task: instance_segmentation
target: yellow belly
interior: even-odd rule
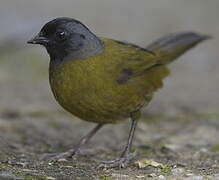
[[[70,112],[74,115],[84,120],[89,121],[100,123],[115,123],[118,121],[129,117],[130,113],[138,109],[151,99],[151,93],[142,92],[142,88],[136,87],[142,84],[133,84],[136,79],[124,85],[119,85],[114,74],[107,71],[107,69],[99,68],[100,62],[96,67],[96,63],[92,62],[92,60],[87,61],[80,60],[72,62],[70,61],[57,66],[50,66],[50,83],[52,91],[56,99],[63,108]]]

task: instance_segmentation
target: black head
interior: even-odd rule
[[[84,25],[80,22],[74,19],[70,18],[57,18],[45,24],[38,35],[29,41],[28,42],[28,43],[35,44],[39,44],[45,46],[52,59],[59,59],[63,60],[67,57],[76,58],[85,58],[93,55],[100,51],[103,48],[102,43],[99,38],[98,38]]]

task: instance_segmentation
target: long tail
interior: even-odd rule
[[[159,55],[161,58],[158,64],[167,64],[171,62],[184,53],[188,50],[196,45],[201,42],[210,38],[212,37],[206,35],[202,35],[192,32],[181,32],[183,33],[179,33],[171,34],[159,39],[153,43],[148,46],[147,49],[148,49]]]

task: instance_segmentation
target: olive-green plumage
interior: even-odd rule
[[[169,35],[157,40],[146,48],[142,48],[132,44],[105,38],[99,38],[91,32],[88,28],[78,21],[70,18],[57,18],[44,26],[39,34],[29,42],[35,44],[40,44],[45,46],[50,56],[49,78],[52,91],[56,99],[62,107],[74,115],[84,120],[94,122],[99,124],[97,127],[81,140],[76,150],[70,150],[66,155],[69,157],[78,152],[81,145],[88,141],[103,124],[111,123],[115,123],[131,117],[132,121],[132,127],[130,131],[128,142],[119,160],[111,161],[108,167],[112,167],[116,164],[125,164],[129,158],[131,144],[137,122],[140,117],[141,108],[149,103],[153,96],[154,92],[163,86],[163,79],[170,74],[167,65],[188,50],[209,37],[191,32],[178,33]]]
[[[162,79],[166,77],[169,73],[169,72],[166,66],[167,62],[171,61],[179,55],[204,38],[195,34],[187,34],[193,38],[193,36],[197,36],[193,41],[188,43],[179,39],[179,42],[174,42],[174,46],[168,43],[163,48],[153,45],[149,46],[153,53],[144,49],[128,44],[109,39],[103,38],[104,46],[104,52],[96,56],[90,57],[86,59],[79,59],[72,61],[68,61],[58,66],[50,65],[50,85],[57,101],[67,110],[73,114],[84,120],[100,123],[114,123],[130,116],[130,113],[140,110],[145,105],[149,103],[155,91],[163,86]],[[177,37],[189,38],[191,37],[185,37],[184,34],[178,34]],[[118,81],[124,76],[126,76],[124,82]],[[166,50],[167,46],[170,46],[168,50]],[[166,53],[164,57],[161,56]]]
[[[157,60],[157,56],[135,47],[129,45],[121,44],[116,41],[108,39],[103,39],[105,49],[104,52],[96,56],[88,58],[90,60],[80,60],[68,61],[58,66],[50,65],[50,85],[57,101],[67,110],[73,114],[84,120],[100,123],[113,123],[119,120],[129,117],[131,112],[137,111],[144,105],[148,103],[151,99],[154,91],[162,86],[162,78],[168,75],[168,69],[164,66],[158,66],[146,71],[145,70],[155,64]],[[122,77],[125,69],[133,71],[135,75],[123,83],[118,82],[119,77]]]

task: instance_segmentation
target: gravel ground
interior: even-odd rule
[[[61,109],[52,96],[48,84],[48,76],[47,72],[48,62],[44,53],[35,52],[30,49],[26,49],[23,51],[19,51],[11,55],[5,55],[0,57],[0,100],[0,179],[32,179],[51,180],[92,179],[109,180],[124,179],[179,180],[215,180],[219,179],[219,141],[219,119],[217,94],[219,85],[214,83],[218,79],[218,75],[215,70],[210,73],[203,72],[203,76],[199,77],[195,76],[195,72],[191,70],[183,74],[184,70],[188,67],[180,64],[171,66],[172,72],[172,76],[165,80],[165,87],[157,93],[153,102],[145,109],[142,119],[137,128],[133,150],[137,150],[137,155],[127,168],[123,169],[104,169],[98,170],[96,168],[101,161],[112,158],[118,155],[127,138],[129,126],[128,119],[125,123],[116,125],[107,125],[97,134],[88,147],[94,150],[90,155],[83,156],[67,161],[63,160],[57,163],[51,164],[48,159],[43,158],[48,153],[53,153],[62,152],[70,148],[85,134],[94,126],[94,124],[81,121]],[[139,160],[144,167],[139,168]],[[212,77],[211,81],[207,80]]]

